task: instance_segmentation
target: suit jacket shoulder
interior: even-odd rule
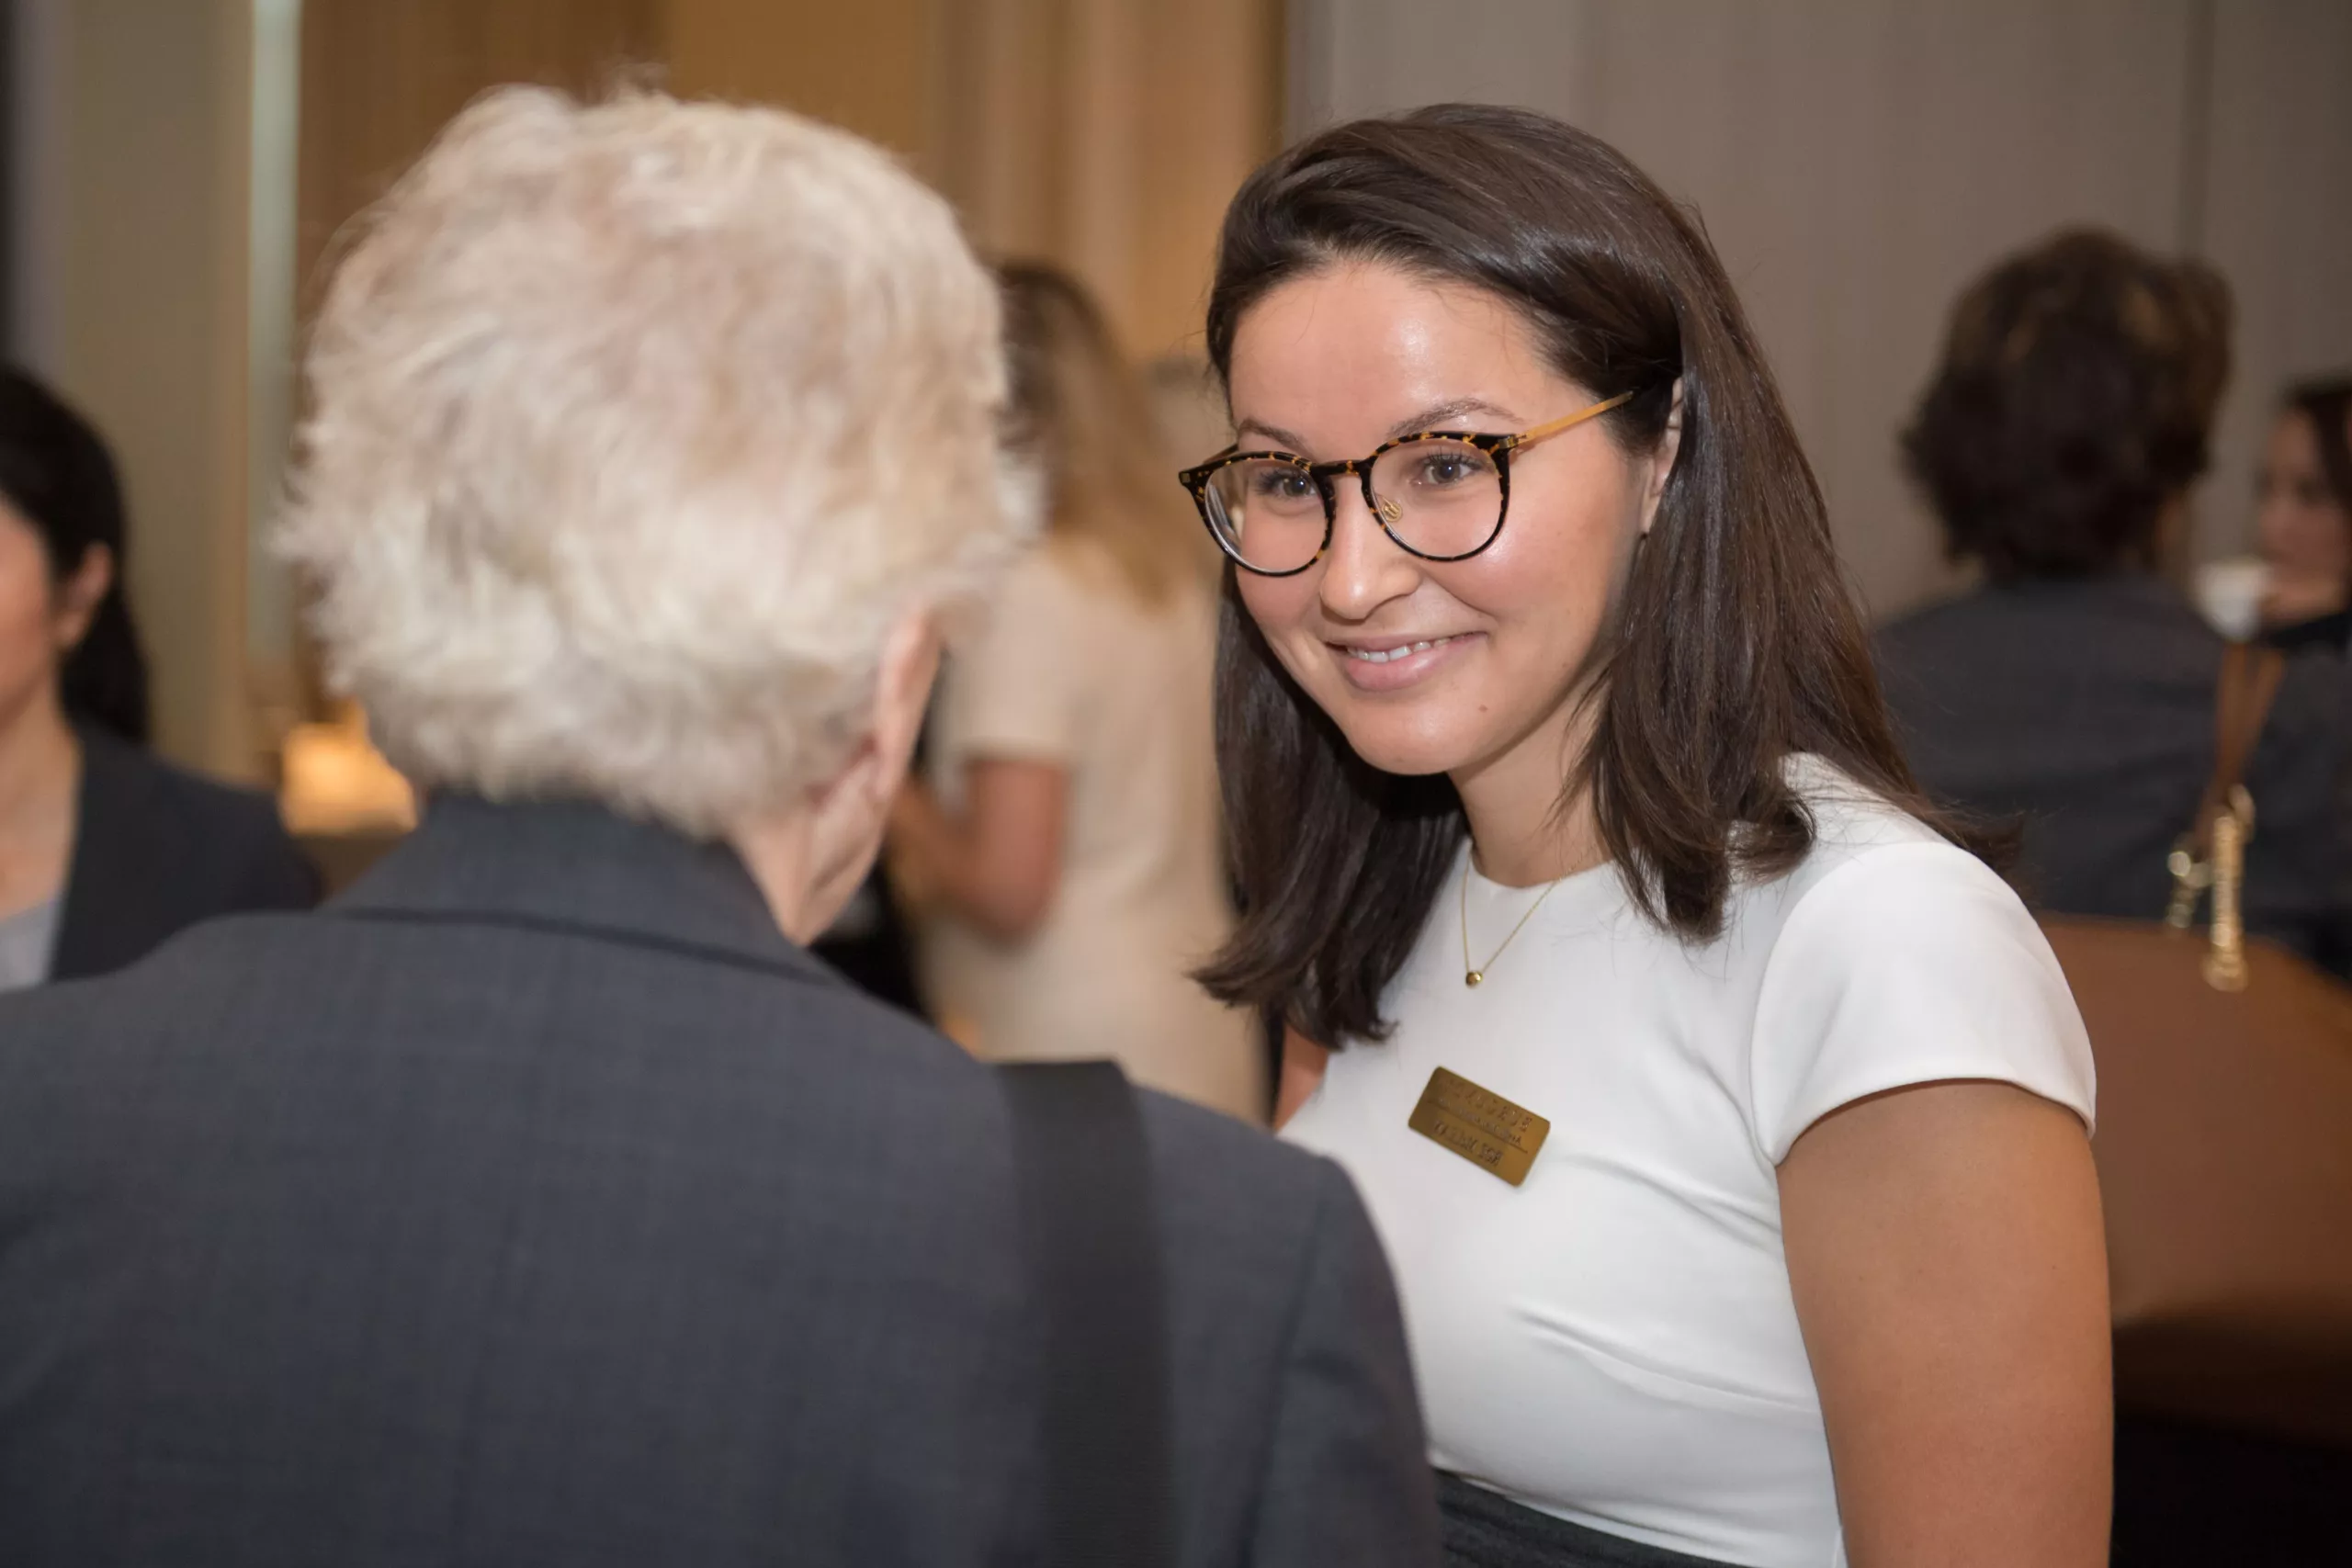
[[[142,1450],[203,1455],[167,1482],[210,1546],[176,1551],[179,1562],[248,1561],[265,1540],[277,1558],[382,1568],[429,1554],[527,1564],[1024,1562],[1035,1539],[1035,1312],[1021,1263],[1009,1110],[994,1073],[924,1027],[860,996],[775,932],[741,866],[642,829],[549,810],[482,810],[469,829],[454,808],[326,913],[214,923],[104,982],[0,997],[0,1442],[25,1461],[0,1481],[0,1557],[47,1564],[104,1557],[11,1553],[29,1520],[81,1545],[130,1541],[144,1517],[104,1507],[63,1524],[63,1499],[115,1495],[102,1435],[136,1433]],[[1180,1564],[1377,1568],[1435,1562],[1435,1514],[1396,1302],[1369,1223],[1338,1168],[1210,1112],[1142,1096],[1163,1256]],[[74,1369],[36,1406],[8,1398],[32,1364]],[[107,1239],[63,1258],[10,1240],[72,1234]]]
[[[254,910],[306,908],[317,897],[316,875],[281,825],[273,802],[257,793],[207,780],[102,732],[85,728],[76,829],[51,978],[73,980],[130,964],[185,927],[216,916]]]
[[[1261,1404],[1227,1429],[1244,1438],[1221,1456],[1198,1449],[1208,1424],[1179,1419],[1179,1472],[1199,1497],[1219,1482],[1250,1500],[1238,1560],[1258,1565],[1435,1564],[1440,1554],[1425,1438],[1391,1274],[1367,1211],[1339,1166],[1196,1107],[1144,1095],[1174,1299],[1171,1325],[1180,1410],[1204,1358],[1186,1348],[1202,1345],[1239,1308],[1278,1327],[1262,1371]],[[1180,1560],[1227,1560],[1227,1541],[1204,1541]],[[1228,1298],[1216,1281],[1252,1281]]]
[[[1920,784],[1942,802],[2024,827],[2021,882],[2040,907],[2065,912],[2146,919],[2161,919],[2172,891],[2165,856],[2192,821],[2214,764],[2214,707],[2225,642],[2174,589],[2150,577],[2119,577],[1982,590],[1902,618],[1879,631],[1875,647],[1886,697]],[[2312,651],[2292,657],[2248,773],[2258,825],[2247,850],[2247,925],[2343,972],[2352,965],[2352,708],[2343,660]]]

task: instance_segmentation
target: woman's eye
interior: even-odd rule
[[[1312,491],[1311,480],[1305,475],[1295,470],[1268,468],[1261,469],[1252,477],[1251,490],[1259,498],[1270,500],[1298,500],[1306,498]]]
[[[1415,466],[1415,482],[1426,488],[1447,488],[1470,482],[1482,477],[1487,470],[1481,457],[1464,452],[1444,452],[1424,456]]]

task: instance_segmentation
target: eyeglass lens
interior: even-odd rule
[[[1498,460],[1471,443],[1441,437],[1406,442],[1382,454],[1371,469],[1371,491],[1379,519],[1392,537],[1414,554],[1440,559],[1469,555],[1485,547],[1501,525],[1503,490]],[[1327,520],[1323,494],[1304,465],[1281,459],[1248,458],[1217,469],[1204,488],[1204,502],[1211,525],[1242,563],[1262,572],[1291,572],[1310,565],[1323,547]],[[1353,481],[1344,475],[1332,482],[1344,488]]]

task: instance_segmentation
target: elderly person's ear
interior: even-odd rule
[[[942,662],[942,639],[933,616],[916,614],[900,622],[886,645],[878,670],[869,739],[854,758],[849,773],[833,787],[840,788],[854,777],[873,819],[870,825],[877,841],[887,822],[889,807],[910,765]]]
[[[800,808],[737,827],[728,835],[754,874],[786,936],[804,944],[823,932],[854,896],[879,855],[893,800],[909,767],[941,663],[941,640],[932,617],[918,613],[899,623],[881,651],[866,730],[843,766],[829,779],[812,787]]]

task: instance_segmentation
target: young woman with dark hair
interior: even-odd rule
[[[127,530],[120,488],[113,459],[96,432],[30,377],[11,368],[0,373],[0,491],[18,524],[37,533],[71,637],[58,672],[61,702],[69,716],[134,745],[145,746],[152,737],[147,663],[121,587]]]
[[[2260,540],[2270,580],[2263,608],[2267,640],[2284,649],[2321,648],[2342,654],[2352,642],[2352,375],[2305,380],[2286,390],[2267,444],[2258,488]]]
[[[98,974],[131,962],[186,924],[238,909],[304,907],[315,897],[314,877],[266,799],[201,780],[164,764],[150,754],[147,671],[121,585],[127,531],[119,483],[106,445],[85,421],[28,375],[0,370],[0,989]]]
[[[1918,803],[1881,703],[1814,479],[1733,288],[1697,223],[1605,143],[1536,114],[1454,105],[1334,128],[1278,156],[1244,185],[1227,218],[1206,329],[1238,439],[1183,479],[1231,563],[1219,656],[1219,751],[1244,921],[1204,977],[1215,993],[1289,1021],[1285,1135],[1349,1168],[1385,1235],[1405,1307],[1459,1563],[2088,1563],[2104,1560],[2109,1432],[2103,1251],[2088,1142],[2091,1061],[2062,975],[2017,897]]]

